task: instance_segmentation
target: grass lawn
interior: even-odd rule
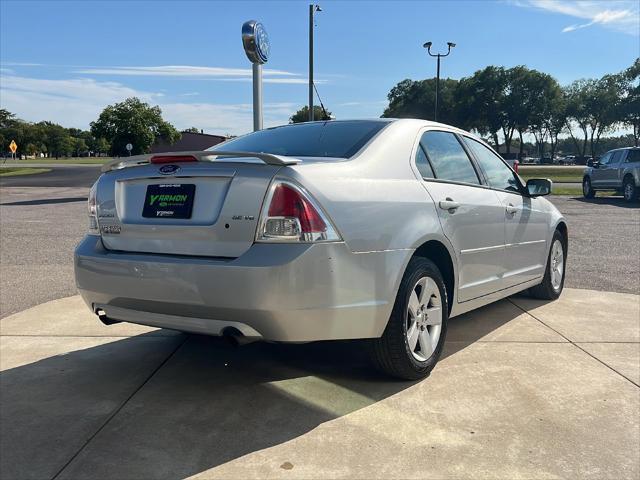
[[[52,169],[42,168],[33,168],[18,167],[14,168],[0,168],[0,177],[4,177],[24,175],[29,175],[50,172]]]
[[[18,163],[27,165],[30,164],[103,164],[114,159],[110,157],[71,157],[69,158],[61,158],[57,159],[53,158],[39,158],[13,161],[9,158],[6,159],[6,163]]]
[[[573,183],[581,183],[583,176],[583,170],[572,167],[546,167],[524,166],[521,165],[519,169],[519,175],[525,180],[532,178],[548,178],[554,182]]]
[[[553,186],[552,191],[552,195],[571,196],[577,196],[582,197],[582,187],[557,187]],[[606,197],[616,195],[616,192],[610,191],[598,191],[596,196],[602,197]]]

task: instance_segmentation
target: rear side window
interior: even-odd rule
[[[217,145],[210,150],[257,152],[276,154],[287,156],[320,157],[351,158],[375,135],[386,126],[389,122],[375,121],[328,121],[326,122],[300,123],[258,131],[226,142],[222,145]]]
[[[518,183],[512,170],[500,158],[484,145],[477,141],[464,136],[465,143],[473,153],[478,163],[486,176],[488,184],[493,188],[503,190],[519,192]]]
[[[434,173],[422,146],[423,145],[418,145],[418,149],[416,153],[416,165],[420,173],[423,178],[434,178]]]
[[[423,134],[420,143],[425,150],[432,165],[437,179],[474,184],[480,184],[477,174],[470,160],[462,146],[457,139],[452,133],[439,131],[430,131]]]

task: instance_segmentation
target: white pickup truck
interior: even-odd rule
[[[598,160],[585,169],[583,179],[583,194],[585,198],[593,198],[598,190],[611,190],[622,193],[626,202],[631,202],[637,199],[640,194],[640,147],[628,147],[609,151]]]

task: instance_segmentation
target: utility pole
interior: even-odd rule
[[[434,116],[434,121],[438,121],[439,96],[440,86],[440,65],[441,57],[445,57],[449,55],[451,51],[457,44],[451,42],[447,42],[448,50],[446,54],[432,54],[430,50],[433,42],[427,42],[422,46],[427,49],[429,55],[433,57],[437,57],[437,64],[436,87],[435,103]]]
[[[314,121],[313,99],[314,91],[313,77],[314,73],[313,69],[314,65],[314,15],[316,11],[318,12],[322,11],[321,6],[314,4],[310,4],[309,7],[309,80],[308,102],[309,114],[309,121]]]

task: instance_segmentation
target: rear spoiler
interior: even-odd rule
[[[185,151],[181,152],[170,152],[155,154],[146,154],[116,159],[103,165],[101,171],[103,172],[146,164],[150,164],[152,158],[188,156],[194,157],[198,162],[211,162],[220,157],[245,158],[256,158],[269,165],[282,166],[297,164],[301,162],[299,159],[291,157],[259,152],[210,151]]]

